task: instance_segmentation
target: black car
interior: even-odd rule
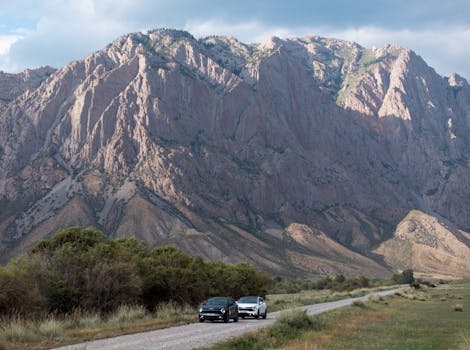
[[[229,297],[213,297],[206,300],[203,304],[199,311],[199,321],[203,322],[206,320],[222,320],[227,324],[231,318],[234,322],[238,322],[239,315],[238,314],[238,307],[234,299]]]

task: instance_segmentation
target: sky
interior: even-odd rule
[[[48,65],[58,68],[74,60],[81,59],[106,45],[118,37],[127,33],[154,29],[163,27],[187,30],[196,37],[212,35],[231,35],[246,43],[260,42],[273,35],[284,37],[317,35],[355,41],[366,47],[381,47],[387,44],[394,44],[412,49],[425,59],[439,74],[447,76],[454,72],[470,79],[470,0],[291,0],[287,1],[273,0],[46,0],[0,0],[0,70],[7,72],[18,72],[24,69]]]

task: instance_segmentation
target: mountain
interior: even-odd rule
[[[48,77],[55,72],[55,69],[48,67],[43,67],[36,69],[27,69],[20,73],[16,74],[11,74],[0,71],[0,108],[10,102],[15,98],[22,94],[27,90],[36,88]]]
[[[30,88],[2,107],[0,118],[0,249],[3,259],[20,254],[37,241],[71,225],[94,225],[113,237],[134,236],[153,245],[172,244],[189,253],[224,261],[249,261],[266,270],[282,275],[315,275],[334,274],[384,276],[400,266],[381,245],[397,236],[399,224],[414,210],[445,219],[461,230],[469,230],[470,218],[465,214],[470,209],[469,156],[470,87],[460,76],[441,77],[411,50],[390,46],[372,51],[350,42],[318,37],[283,39],[273,37],[260,44],[244,44],[231,37],[210,37],[198,40],[185,31],[162,29],[149,32],[125,35],[98,52],[55,71],[38,86]],[[468,247],[464,236],[451,229],[450,234]],[[436,266],[436,273],[449,272],[447,266]],[[439,246],[441,254],[450,254]],[[466,274],[461,268],[455,274]]]

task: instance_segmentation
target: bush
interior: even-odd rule
[[[353,306],[361,308],[366,308],[366,305],[363,301],[359,300],[355,300],[352,304]]]
[[[309,330],[315,330],[317,331],[323,329],[325,324],[322,318],[318,317],[309,317],[305,311],[290,311],[282,314],[276,322],[276,323],[267,329],[267,333],[268,337],[272,337],[286,339],[292,339],[298,336],[302,331]]]
[[[102,312],[109,312],[114,310],[123,303],[137,303],[139,299],[141,280],[137,270],[136,259],[128,248],[117,241],[109,240],[100,232],[93,228],[85,228],[75,227],[60,232],[50,240],[39,242],[29,253],[29,258],[36,266],[34,274],[38,287],[45,300],[45,306],[48,311],[64,313],[68,313],[77,308],[82,308],[86,310],[96,310]]]
[[[336,292],[352,291],[353,290],[363,288],[367,288],[370,286],[370,282],[367,278],[363,276],[352,278],[346,278],[342,275],[338,275],[333,279],[330,277],[326,277],[315,280],[300,280],[284,279],[278,278],[274,280],[273,286],[270,290],[270,294],[275,294],[296,293],[302,290],[319,290],[330,289]]]
[[[463,312],[463,305],[461,304],[457,304],[455,305],[454,306],[454,311],[461,312]]]
[[[400,273],[394,274],[392,277],[392,281],[393,281],[398,284],[412,284],[415,282],[413,270],[411,269],[406,269]]]
[[[382,296],[381,296],[377,294],[373,294],[368,297],[368,299],[369,301],[375,303],[379,303],[385,300],[384,299]]]
[[[69,314],[80,313],[86,315],[92,315],[97,312],[105,316],[124,310],[129,305],[144,305],[148,311],[154,311],[158,305],[173,302],[182,305],[196,305],[209,296],[217,294],[230,296],[237,298],[244,294],[265,295],[271,281],[268,275],[245,263],[235,264],[225,264],[218,262],[207,262],[199,257],[189,256],[172,247],[158,247],[151,250],[142,243],[130,238],[114,240],[108,239],[99,231],[93,228],[74,227],[60,232],[49,240],[41,241],[29,251],[27,256],[11,263],[5,268],[0,268],[0,315],[25,314],[31,315],[49,313]]]

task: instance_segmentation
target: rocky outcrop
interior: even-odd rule
[[[397,224],[413,209],[446,217],[461,228],[470,227],[467,216],[461,214],[470,209],[467,197],[470,91],[466,81],[456,75],[447,79],[439,76],[422,59],[410,50],[390,46],[377,50],[367,50],[354,43],[317,37],[282,39],[273,37],[260,44],[247,45],[229,37],[210,37],[198,40],[185,31],[157,30],[146,34],[136,33],[123,36],[95,54],[59,69],[34,89],[30,89],[3,107],[0,118],[0,221],[2,257],[17,254],[38,239],[76,222],[93,224],[112,236],[134,235],[154,245],[170,243],[190,252],[228,261],[248,260],[275,273],[319,274],[330,273],[385,275],[388,268],[372,253],[372,249],[391,237]]]
[[[48,67],[43,67],[36,69],[27,69],[20,73],[14,74],[5,73],[0,71],[0,108],[7,104],[27,90],[36,88],[46,79],[55,72],[55,69]]]
[[[406,269],[410,268],[417,272],[424,274],[433,276],[440,275],[446,275],[460,277],[470,277],[470,262],[468,258],[470,255],[470,234],[460,230],[432,216],[419,211],[414,210],[409,213],[398,226],[392,238],[384,242],[376,249],[376,253],[383,255],[386,262],[395,268],[400,269]]]

